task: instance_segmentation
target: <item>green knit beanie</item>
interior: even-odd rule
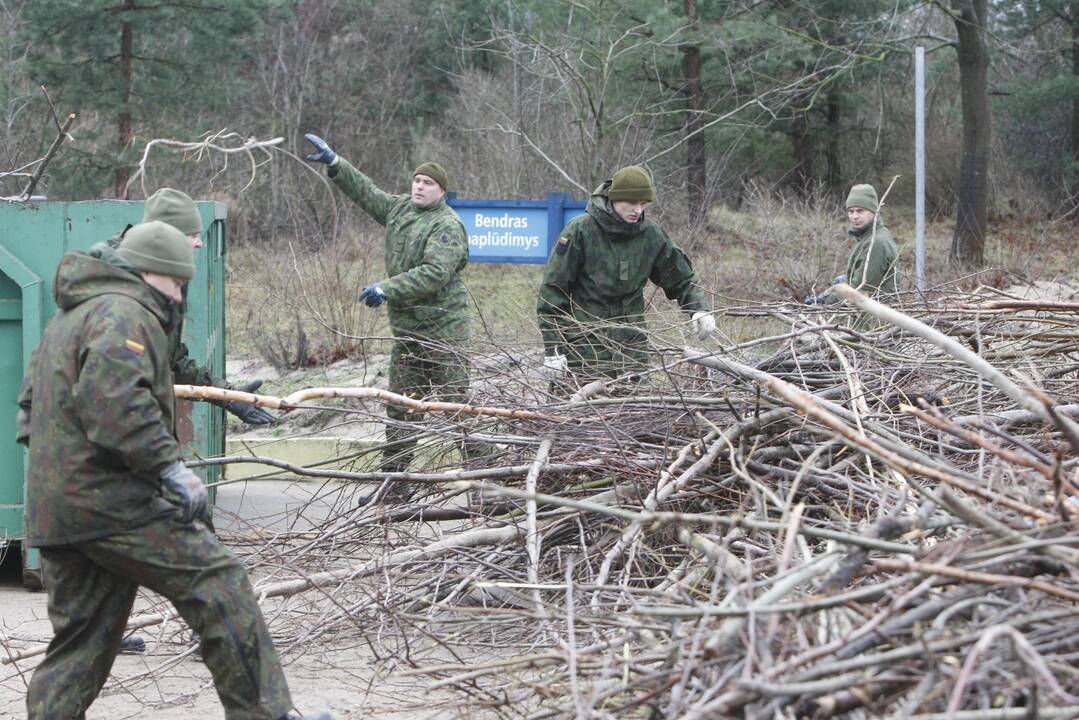
[[[651,175],[647,169],[638,165],[633,165],[618,170],[613,176],[608,196],[611,201],[653,202],[657,199]]]
[[[419,174],[422,174],[432,178],[441,186],[444,191],[450,190],[450,179],[448,173],[442,166],[437,163],[431,162],[424,162],[417,167],[413,173],[412,178]]]
[[[194,257],[191,242],[185,234],[173,226],[160,221],[154,221],[134,225],[127,231],[117,251],[136,270],[170,276],[189,281],[195,274]]]
[[[846,200],[846,209],[850,209],[855,207],[865,209],[874,213],[878,212],[878,199],[877,194],[872,185],[866,184],[853,185]]]
[[[149,197],[145,203],[143,222],[159,221],[168,223],[186,235],[201,233],[203,228],[201,216],[192,198],[184,192],[169,188],[162,188]]]

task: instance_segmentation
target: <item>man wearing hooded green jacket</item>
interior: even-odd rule
[[[327,164],[327,173],[334,184],[385,229],[385,279],[363,288],[358,298],[371,308],[386,305],[394,337],[389,368],[389,391],[419,399],[435,395],[448,402],[465,402],[469,381],[466,358],[458,351],[470,337],[471,304],[461,276],[468,262],[468,241],[464,226],[444,197],[450,186],[449,174],[439,164],[427,161],[413,171],[410,194],[390,194],[377,187],[372,180],[334,152],[321,137],[308,133],[305,137],[317,150],[307,160]],[[397,405],[387,405],[386,446],[381,467],[386,473],[407,471],[416,443],[414,430],[402,424],[419,419],[419,415]],[[411,489],[399,484],[392,493],[398,498],[410,497]],[[465,444],[466,453],[477,454],[481,449]]]
[[[193,199],[184,192],[170,188],[160,188],[145,201],[143,222],[161,221],[171,225],[186,235],[196,251],[204,246],[201,237],[203,230],[201,215]],[[183,301],[180,306],[181,320],[170,332],[168,337],[170,358],[175,383],[232,389],[255,393],[262,384],[262,380],[254,380],[239,386],[234,386],[222,378],[213,375],[210,369],[190,356],[188,349],[182,338],[184,325],[182,319],[187,305],[185,285]],[[229,412],[247,424],[256,425],[268,424],[274,421],[273,415],[258,406],[235,401],[220,404]],[[106,243],[95,244],[90,250],[91,255],[99,258],[108,256],[115,262],[115,252],[130,226]]]
[[[845,274],[836,278],[833,283],[845,282],[869,296],[877,297],[893,295],[898,292],[898,277],[897,272],[898,250],[892,234],[879,215],[879,203],[877,194],[873,186],[868,184],[856,184],[851,188],[845,204],[850,225],[847,233],[856,241],[848,257]],[[834,291],[830,290],[820,295],[811,295],[804,300],[809,305],[838,303],[841,299]]]
[[[647,366],[648,343],[644,328],[644,287],[649,279],[691,316],[691,331],[698,340],[705,340],[715,329],[715,321],[687,254],[674,244],[666,232],[646,217],[646,207],[657,199],[651,174],[640,165],[622,168],[593,192],[585,214],[571,221],[563,231],[547,263],[536,310],[545,348],[545,370],[557,386],[567,370],[582,380],[619,374]]]
[[[291,699],[281,667],[244,568],[206,527],[207,491],[199,478],[183,463],[173,431],[175,403],[167,335],[178,319],[183,286],[194,275],[193,250],[182,232],[160,221],[133,226],[115,253],[123,265],[77,251],[65,254],[57,271],[54,293],[59,310],[50,320],[32,357],[23,388],[36,387],[32,407],[26,390],[20,394],[16,439],[28,447],[25,520],[27,544],[39,548],[54,636],[28,687],[27,706],[30,720],[82,718],[109,676],[139,585],[164,595],[199,635],[202,654],[230,720],[266,720],[290,717]],[[178,505],[164,499],[164,489],[177,498]]]

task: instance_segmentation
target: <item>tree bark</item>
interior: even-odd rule
[[[952,0],[956,28],[962,111],[962,151],[957,202],[956,221],[950,255],[951,263],[964,267],[981,266],[984,261],[984,244],[988,218],[988,177],[991,128],[988,97],[988,49],[986,44],[987,0]]]
[[[701,80],[702,61],[700,45],[698,41],[699,24],[697,10],[697,0],[684,0],[684,8],[690,32],[694,38],[694,42],[683,47],[685,77],[686,113],[685,131],[688,137],[686,142],[687,158],[687,199],[690,222],[694,224],[702,224],[706,218],[707,158],[703,125],[703,94]]]
[[[1071,150],[1072,166],[1070,170],[1070,177],[1069,190],[1073,206],[1079,205],[1079,92],[1072,99],[1071,138]],[[1071,49],[1073,78],[1079,80],[1079,3],[1073,2],[1071,10]]]
[[[121,104],[116,118],[118,137],[118,157],[114,177],[114,193],[117,198],[126,199],[126,187],[130,174],[130,170],[123,161],[123,154],[131,144],[133,136],[130,102],[132,91],[133,63],[133,29],[126,12],[135,9],[134,0],[125,0],[120,8],[122,16],[120,57]]]
[[[827,116],[828,138],[825,152],[826,172],[825,182],[829,192],[837,195],[842,193],[843,187],[840,151],[840,110],[838,93],[834,89],[828,93],[827,104]]]
[[[813,183],[813,162],[812,145],[809,127],[809,112],[802,108],[804,98],[800,97],[795,101],[797,106],[792,121],[792,154],[793,166],[790,181],[791,186],[800,196],[805,197],[810,193]]]

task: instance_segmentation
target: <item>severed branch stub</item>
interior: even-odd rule
[[[46,154],[39,164],[22,195],[23,200],[29,200],[32,196],[47,166],[55,155],[64,139],[68,137],[68,132],[76,117],[76,113],[70,113],[64,124],[61,128]]]
[[[375,388],[311,388],[298,391],[284,398],[225,389],[208,386],[174,385],[176,398],[195,400],[236,401],[288,412],[301,407],[304,402],[314,399],[337,398],[373,399],[388,404],[402,406],[418,413],[436,412],[454,414],[464,414],[525,420],[535,420],[558,423],[577,422],[577,419],[528,410],[478,406],[462,403],[417,400],[406,396]]]

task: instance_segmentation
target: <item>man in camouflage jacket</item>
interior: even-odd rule
[[[183,464],[173,430],[175,402],[167,336],[178,320],[182,286],[194,273],[192,247],[181,232],[163,222],[134,225],[116,252],[123,266],[79,252],[67,253],[59,263],[54,290],[58,312],[51,318],[32,357],[24,386],[37,388],[31,406],[27,392],[20,393],[17,440],[29,447],[26,488],[26,543],[39,549],[54,637],[28,688],[27,703],[30,720],[81,718],[107,680],[140,584],[167,597],[199,636],[203,655],[229,719],[287,719],[292,704],[281,666],[243,566],[204,525],[208,496],[200,479]],[[164,488],[179,500],[178,506],[163,499]]]
[[[468,391],[467,359],[457,351],[470,337],[471,312],[469,296],[460,275],[468,263],[468,240],[463,224],[443,198],[450,185],[447,172],[438,163],[419,164],[412,176],[411,194],[389,194],[377,187],[372,180],[336,154],[318,135],[305,135],[317,150],[306,159],[327,164],[331,181],[378,223],[385,226],[385,279],[363,288],[360,297],[369,308],[387,304],[390,325],[396,339],[392,347],[389,374],[389,391],[420,399],[436,394],[447,402],[464,402]],[[419,417],[400,406],[389,405],[382,470],[389,472],[406,471],[414,453],[415,433],[401,424]],[[407,495],[409,490],[402,488],[396,495]]]
[[[170,188],[160,188],[145,201],[143,222],[160,221],[170,224],[185,234],[196,251],[204,246],[201,237],[203,230],[201,215],[193,199],[184,192]],[[184,324],[182,320],[187,308],[187,289],[185,285],[184,298],[179,307],[181,319],[168,333],[169,355],[175,383],[235,389],[245,392],[256,392],[263,380],[253,380],[240,386],[236,386],[212,374],[209,368],[192,358],[183,339]],[[247,424],[256,425],[268,424],[274,421],[274,416],[264,409],[257,406],[236,401],[216,403]],[[106,243],[98,243],[90,248],[89,254],[116,263],[115,252],[130,225]]]
[[[860,184],[852,187],[845,202],[850,226],[848,233],[855,241],[847,262],[845,275],[836,278],[832,283],[845,282],[867,295],[877,297],[893,295],[898,292],[898,277],[897,272],[898,250],[892,234],[878,214],[879,206],[877,194],[872,185]],[[806,305],[839,303],[841,299],[834,291],[830,290],[822,294],[806,298]],[[864,318],[857,323],[865,324]]]
[[[691,316],[692,333],[702,341],[715,330],[715,322],[688,257],[660,227],[645,217],[645,207],[656,199],[651,173],[638,165],[620,169],[591,195],[585,214],[572,220],[564,229],[548,262],[538,298],[537,314],[545,348],[545,368],[557,387],[567,369],[581,381],[618,374],[647,366],[648,343],[644,328],[644,287],[649,279]]]

